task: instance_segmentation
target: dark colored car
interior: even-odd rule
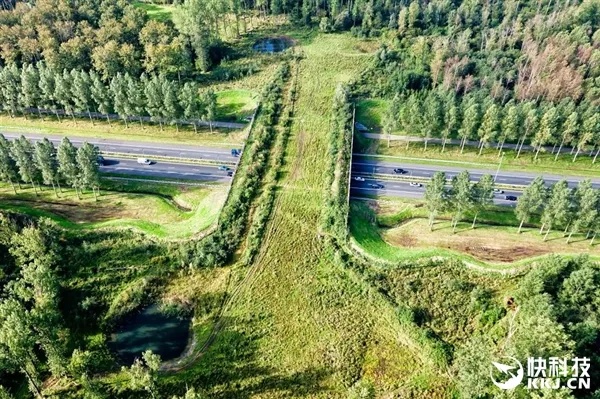
[[[376,189],[382,189],[385,187],[381,184],[377,183],[372,183],[374,184],[369,184],[370,187]]]
[[[97,161],[98,165],[100,166],[104,166],[106,163],[105,159],[102,156],[98,156]]]
[[[396,168],[393,170],[395,174],[403,174],[408,173],[407,171],[401,168]]]
[[[235,157],[239,156],[240,154],[240,150],[236,149],[231,149],[231,155]]]
[[[509,201],[517,201],[517,197],[512,195],[508,195],[504,197],[506,198],[505,199]]]
[[[227,174],[228,177],[232,177],[233,175],[233,171],[229,171]]]

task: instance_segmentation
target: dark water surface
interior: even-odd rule
[[[284,38],[265,38],[258,41],[253,45],[253,50],[266,53],[273,53],[280,52],[292,46],[293,44],[291,40]]]
[[[121,363],[128,365],[132,364],[135,358],[141,358],[141,354],[147,350],[151,350],[155,353],[160,355],[162,360],[168,360],[178,357],[186,347],[189,337],[190,319],[182,319],[160,313],[158,305],[151,305],[139,313],[133,315],[113,334],[109,343],[109,347],[116,352]]]

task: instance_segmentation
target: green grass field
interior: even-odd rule
[[[172,238],[184,238],[203,231],[214,223],[225,198],[227,190],[227,186],[202,187],[153,184],[130,182],[126,184],[111,182],[109,188],[118,188],[128,192],[118,191],[102,190],[98,201],[94,200],[92,193],[88,192],[79,201],[73,189],[64,189],[58,199],[51,188],[45,188],[37,197],[30,187],[24,188],[15,195],[10,187],[4,184],[0,188],[0,209],[10,210],[35,216],[48,217],[64,228],[75,230],[91,230],[110,227],[117,228],[132,228],[157,237]]]
[[[140,1],[134,1],[133,5],[146,11],[149,18],[154,19],[165,22],[171,20],[174,7],[173,5],[160,4],[156,4]]]
[[[217,119],[220,121],[227,121],[245,123],[244,119],[252,114],[256,108],[258,104],[257,102],[258,96],[257,94],[248,90],[237,89],[231,89],[217,92]]]
[[[356,121],[362,124],[368,128],[377,131],[381,130],[383,116],[386,110],[389,105],[389,101],[381,99],[367,99],[358,101],[356,109]]]

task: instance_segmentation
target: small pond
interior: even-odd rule
[[[291,39],[283,37],[272,37],[270,38],[265,38],[258,41],[253,45],[253,49],[260,52],[267,53],[272,53],[281,52],[290,47],[294,45]]]
[[[183,352],[187,344],[190,332],[190,319],[183,319],[161,313],[157,305],[151,305],[140,312],[131,316],[111,337],[109,347],[116,352],[121,363],[127,365],[131,365],[136,358],[140,358],[142,353],[147,350],[151,350],[155,353],[160,355],[163,361],[176,358]]]

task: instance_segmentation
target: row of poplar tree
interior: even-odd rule
[[[10,142],[0,133],[0,179],[10,183],[15,193],[17,193],[16,183],[22,189],[21,182],[32,185],[36,194],[41,190],[41,184],[52,186],[57,197],[61,190],[61,182],[65,182],[75,189],[79,199],[83,189],[91,189],[96,199],[99,192],[99,169],[98,160],[99,152],[98,148],[86,142],[79,148],[75,148],[68,138],[64,137],[57,149],[53,143],[46,138],[34,143],[22,136]]]
[[[525,188],[515,207],[515,214],[520,222],[518,232],[520,233],[524,223],[529,223],[536,214],[540,216],[541,227],[539,232],[544,235],[544,242],[552,228],[564,228],[564,236],[568,233],[567,244],[572,235],[581,232],[586,232],[586,239],[593,233],[592,244],[600,227],[600,220],[598,216],[600,209],[600,192],[594,189],[590,180],[582,180],[574,190],[570,188],[566,180],[562,180],[548,187],[540,175],[533,180],[531,184]],[[483,176],[473,185],[468,171],[463,171],[452,178],[450,187],[447,187],[447,180],[444,172],[436,172],[426,187],[424,197],[429,214],[429,226],[432,230],[436,215],[440,212],[451,212],[453,233],[458,223],[463,217],[465,213],[470,212],[474,215],[472,225],[474,229],[478,214],[493,205],[495,180],[489,173]]]
[[[175,124],[178,129],[180,120],[191,121],[197,131],[197,121],[201,120],[208,121],[211,131],[216,112],[216,96],[213,90],[200,91],[196,82],[187,82],[182,85],[161,75],[150,76],[143,74],[138,78],[118,73],[105,85],[98,73],[75,69],[69,71],[65,69],[62,73],[49,68],[43,62],[36,65],[25,65],[21,68],[13,64],[0,70],[0,108],[11,115],[37,113],[42,114],[42,110],[51,110],[59,120],[61,112],[74,118],[78,115],[85,115],[92,120],[97,116],[105,117],[109,123],[113,112],[127,124],[128,120],[137,119],[143,127],[143,119],[149,119],[162,127],[163,123]]]
[[[556,105],[549,102],[539,105],[533,101],[510,101],[503,105],[498,104],[488,97],[482,97],[475,93],[466,95],[461,101],[457,101],[455,94],[451,92],[440,93],[434,90],[425,95],[413,93],[404,98],[395,97],[384,117],[384,134],[390,134],[399,127],[409,134],[416,134],[422,136],[426,145],[431,138],[441,138],[443,142],[442,152],[448,139],[455,137],[459,138],[462,152],[467,140],[478,140],[480,155],[484,148],[496,142],[499,153],[504,149],[505,143],[517,143],[517,158],[524,144],[528,143],[534,147],[536,160],[543,146],[553,146],[552,152],[556,152],[555,161],[564,147],[571,146],[574,162],[580,153],[591,146],[597,149],[593,159],[594,164],[600,150],[600,118],[597,107],[590,104],[586,107],[577,105],[569,98]]]

